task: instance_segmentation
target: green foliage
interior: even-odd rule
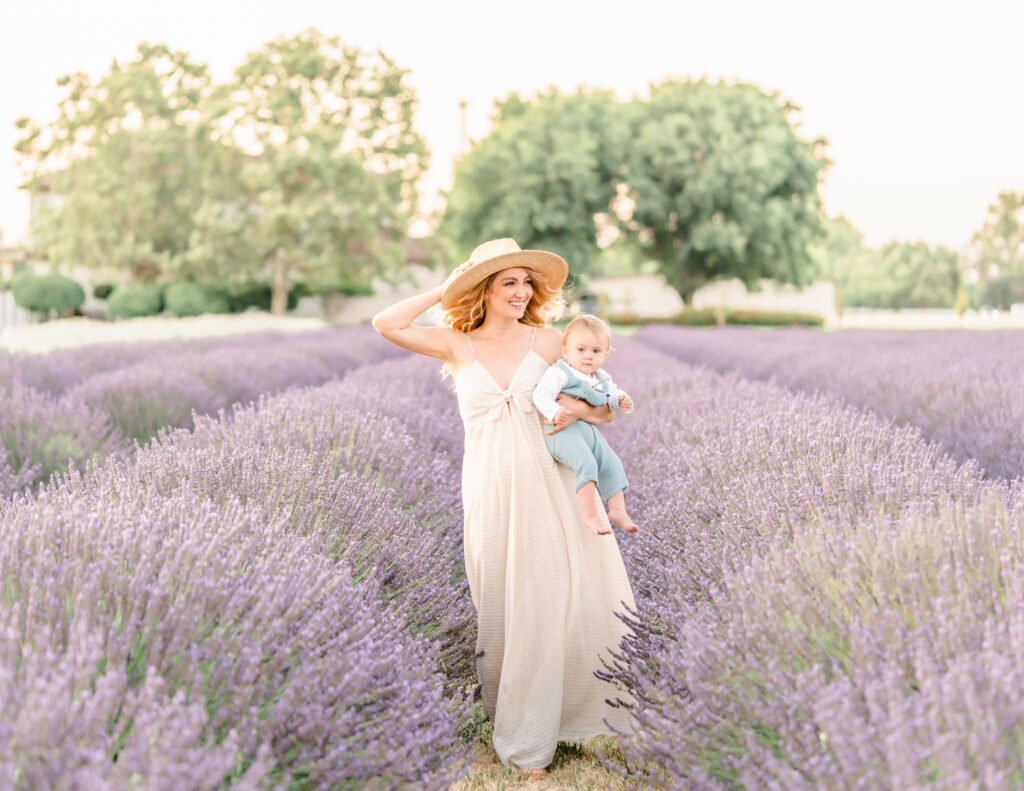
[[[117,288],[108,299],[108,307],[112,315],[118,318],[128,318],[149,316],[159,314],[163,308],[163,296],[161,288],[157,284],[142,282],[136,282]]]
[[[10,281],[0,276],[0,292],[6,291],[10,289]]]
[[[105,300],[108,298],[115,289],[115,285],[108,283],[99,283],[93,289],[93,295],[96,299]]]
[[[795,312],[778,311],[738,310],[726,310],[726,324],[761,326],[787,326],[792,325],[818,327],[824,326],[824,318],[820,315]]]
[[[652,88],[650,99],[619,103],[608,93],[546,94],[529,103],[514,94],[497,107],[494,130],[459,162],[440,231],[454,242],[454,258],[462,259],[474,245],[489,238],[512,236],[525,248],[540,247],[561,252],[575,272],[587,273],[598,253],[618,233],[638,249],[638,258],[655,261],[664,277],[688,301],[699,287],[719,277],[738,277],[751,286],[763,277],[802,285],[815,273],[809,244],[822,235],[818,178],[827,161],[818,153],[824,142],[797,139],[787,116],[794,108],[750,85],[701,82],[667,82]]]
[[[959,261],[956,252],[940,246],[933,248],[922,242],[908,243],[890,242],[879,250],[864,249],[848,262],[844,292],[845,305],[893,309],[906,308],[952,308],[956,305],[957,289],[960,284]]]
[[[212,107],[214,125],[230,140],[246,140],[246,148],[232,152],[232,164],[224,169],[218,183],[223,194],[208,197],[197,212],[189,255],[180,264],[178,274],[233,286],[261,280],[272,287],[272,312],[284,312],[289,287],[300,280],[317,289],[341,289],[351,284],[363,287],[376,275],[397,271],[405,258],[400,244],[416,202],[415,184],[425,168],[425,145],[412,126],[416,98],[402,71],[382,53],[368,54],[311,30],[288,39],[280,39],[251,54],[237,71],[234,82],[220,90]]]
[[[403,73],[382,53],[366,53],[311,30],[273,42],[248,57],[229,84],[214,85],[205,67],[162,45],[141,45],[131,63],[117,63],[96,83],[82,73],[63,78],[57,83],[64,93],[55,122],[46,125],[20,118],[17,151],[30,175],[29,188],[51,196],[34,220],[32,232],[36,246],[51,262],[119,269],[132,281],[154,281],[167,277],[241,287],[257,281],[273,286],[275,310],[284,311],[288,287],[301,279],[320,289],[365,288],[373,276],[397,270],[403,261],[400,243],[417,200],[415,185],[427,165],[425,146],[412,127],[416,98]]]
[[[211,87],[205,67],[191,63],[186,54],[172,51],[165,46],[139,45],[136,59],[126,64],[117,63],[96,83],[81,73],[62,78],[57,84],[64,92],[56,121],[42,126],[24,118],[16,122],[23,135],[15,147],[32,174],[30,188],[57,196],[33,221],[32,233],[35,246],[54,264],[117,268],[136,279],[152,280],[187,249],[192,217],[201,202],[200,186],[212,152],[219,147],[201,121],[201,106]]]
[[[964,286],[960,285],[957,289],[956,298],[954,309],[958,317],[961,319],[969,306],[969,301]]]
[[[1024,303],[1024,279],[1018,278],[996,278],[985,283],[980,290],[979,298],[980,304],[991,305],[1001,310],[1008,310],[1014,304]]]
[[[835,305],[837,313],[841,315],[845,300],[845,295],[851,284],[851,279],[856,276],[856,264],[863,252],[862,236],[849,222],[844,216],[824,218],[822,224],[824,234],[811,244],[809,250],[814,265],[813,270],[814,275],[831,281],[835,289]]]
[[[229,310],[232,313],[241,313],[251,307],[264,311],[269,311],[271,303],[271,290],[268,284],[251,284],[246,286],[242,286],[227,290],[227,294]],[[293,307],[290,293],[289,298],[289,310]]]
[[[223,314],[229,312],[229,298],[224,290],[206,285],[193,281],[177,281],[168,285],[164,291],[164,299],[165,307],[178,317],[195,316],[206,314]]]
[[[990,205],[983,225],[973,236],[971,248],[974,265],[982,282],[992,279],[1024,279],[1024,193],[1004,192],[998,195],[997,202]]]
[[[263,311],[269,311],[271,307],[272,293],[268,284],[250,284],[245,286],[236,287],[228,290],[227,296],[230,313],[241,313],[250,308],[256,308]],[[309,294],[309,290],[301,283],[297,283],[288,292],[287,309],[291,310],[296,307],[300,298]]]
[[[583,93],[567,96],[554,91],[527,103],[514,94],[496,106],[495,129],[459,162],[440,231],[454,242],[456,260],[464,260],[475,245],[490,238],[512,237],[525,249],[555,250],[567,260],[573,273],[585,272],[598,252],[596,216],[600,220],[617,194],[615,183],[625,130],[624,116],[611,94],[605,92]]]
[[[715,278],[736,277],[753,286],[761,277],[803,285],[814,274],[809,245],[821,232],[818,176],[828,163],[820,153],[824,140],[803,141],[795,135],[787,114],[796,109],[751,85],[672,80],[652,87],[649,101],[632,103],[625,179],[635,205],[627,227],[636,235],[646,253],[660,264],[663,276],[688,302],[697,289]]]
[[[990,304],[1005,310],[1013,304],[1024,302],[1024,193],[1004,192],[998,195],[997,202],[989,206],[987,215],[982,227],[975,233],[967,253],[967,269],[972,269],[977,285],[974,291],[977,304]]]
[[[71,315],[80,308],[85,299],[85,292],[78,283],[69,278],[54,272],[39,276],[30,272],[22,272],[12,278],[11,285],[15,303],[20,307],[27,310],[45,313],[54,311],[60,315]]]
[[[629,316],[617,316],[611,319],[615,324],[634,325],[653,323],[670,323],[688,326],[742,325],[749,326],[799,326],[820,327],[824,325],[824,319],[821,315],[784,311],[770,311],[724,308],[687,308],[673,316],[664,318]]]

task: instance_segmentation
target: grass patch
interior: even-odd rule
[[[489,723],[483,717],[481,704],[476,705],[471,725],[463,735],[475,743],[474,758],[467,776],[450,787],[448,791],[506,791],[510,789],[567,789],[585,791],[596,788],[625,791],[631,787],[626,778],[618,776],[606,767],[601,759],[601,755],[620,765],[624,765],[624,756],[610,736],[597,737],[584,744],[559,743],[548,774],[543,780],[531,781],[523,771],[503,766],[497,756],[491,742],[492,731]]]

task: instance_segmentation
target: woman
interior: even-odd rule
[[[551,252],[521,250],[512,239],[500,239],[481,244],[442,286],[389,307],[374,318],[373,326],[384,338],[405,349],[440,359],[452,373],[466,435],[462,485],[464,512],[464,554],[469,585],[478,616],[477,669],[485,711],[493,725],[493,744],[501,761],[541,776],[553,757],[558,741],[581,741],[628,727],[625,711],[604,703],[612,689],[593,675],[607,649],[617,646],[627,627],[613,614],[634,601],[614,536],[593,534],[583,523],[571,470],[555,463],[545,445],[543,420],[532,404],[532,390],[549,365],[561,355],[561,332],[545,326],[550,314],[561,309],[561,288],[569,271],[565,261]],[[609,409],[562,396],[559,403],[593,424],[611,420]],[[412,321],[440,301],[448,327],[417,327]]]

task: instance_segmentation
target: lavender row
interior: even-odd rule
[[[165,433],[131,460],[113,457],[84,471],[62,474],[35,497],[17,497],[0,506],[0,565],[5,575],[5,595],[0,601],[6,672],[0,676],[0,774],[9,788],[72,786],[120,788],[144,778],[148,788],[401,787],[444,788],[466,769],[466,748],[456,734],[467,713],[462,692],[471,683],[472,609],[457,559],[460,524],[458,463],[445,450],[458,419],[451,409],[436,421],[408,417],[412,403],[449,396],[430,361],[406,361],[362,368],[344,381],[280,395],[220,417],[198,417],[194,430]]]
[[[608,675],[633,696],[636,732],[623,741],[627,757],[651,785],[668,788],[1012,788],[1024,777],[1024,753],[1014,739],[1024,725],[1019,663],[1023,622],[1019,606],[1024,567],[1019,535],[1024,524],[1021,486],[985,480],[974,462],[961,466],[908,427],[895,426],[822,395],[795,394],[772,385],[687,367],[635,341],[622,341],[611,365],[638,405],[634,418],[613,422],[606,434],[623,458],[632,484],[628,497],[642,532],[621,541],[637,597],[636,633]]]
[[[235,403],[246,403],[264,394],[295,387],[323,384],[368,361],[393,356],[395,351],[368,329],[323,331],[290,336],[272,335],[163,344],[141,344],[99,347],[39,356],[18,356],[18,373],[0,387],[0,497],[47,480],[54,473],[82,467],[89,458],[130,451],[136,443],[143,444],[163,428],[193,427],[193,413],[212,414]],[[65,376],[57,381],[54,374],[64,371]],[[100,371],[86,375],[91,365]]]
[[[770,380],[795,390],[828,393],[901,424],[917,425],[927,440],[938,442],[960,462],[975,458],[987,474],[1010,479],[1024,474],[1024,357],[1021,353],[1021,334],[1013,331],[987,332],[949,331],[920,332],[850,331],[832,334],[802,329],[781,329],[768,332],[725,327],[711,331],[654,325],[643,328],[635,337],[643,343],[690,363],[722,371],[736,370],[747,378]]]
[[[327,365],[335,354],[343,354],[342,361],[353,358],[365,361],[397,356],[401,353],[381,340],[369,326],[355,328],[315,330],[298,333],[265,332],[240,335],[146,342],[97,344],[39,354],[13,353],[0,349],[0,389],[4,389],[17,382],[26,387],[58,395],[96,375],[126,368],[141,362],[156,362],[162,359],[172,360],[182,355],[200,355],[205,352],[232,356],[239,353],[290,349],[302,354],[310,354]]]

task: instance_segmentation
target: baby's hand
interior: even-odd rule
[[[546,432],[549,434],[557,433],[567,427],[576,420],[575,415],[568,409],[562,408],[555,416],[551,422],[554,427],[552,431]]]
[[[552,423],[558,428],[565,428],[572,423],[574,419],[574,415],[570,410],[562,408],[556,415]]]
[[[619,405],[620,409],[624,411],[628,411],[633,409],[633,402],[631,398],[628,394],[622,393],[619,398]]]

